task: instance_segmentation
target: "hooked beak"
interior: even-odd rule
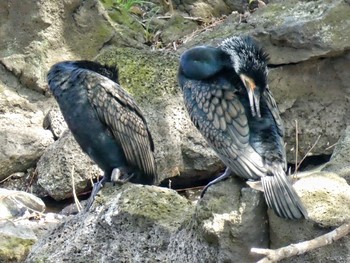
[[[259,87],[257,87],[254,81],[250,78],[243,74],[241,74],[240,77],[247,91],[250,105],[251,111],[253,117],[257,116],[259,118],[261,117],[260,108],[260,96],[261,96]]]

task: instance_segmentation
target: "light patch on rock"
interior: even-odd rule
[[[327,172],[316,172],[304,177],[303,177],[293,185],[295,188],[302,200],[308,212],[310,219],[324,226],[338,226],[343,223],[350,220],[350,187],[344,179],[333,173]]]

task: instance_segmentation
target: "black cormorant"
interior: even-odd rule
[[[67,124],[76,140],[82,149],[104,172],[104,176],[102,180],[94,185],[86,210],[90,208],[96,194],[104,183],[110,181],[130,182],[151,185],[157,182],[156,167],[153,153],[155,149],[151,135],[141,111],[133,99],[118,83],[118,72],[117,68],[102,65],[96,62],[88,61],[67,61],[54,64],[48,74],[48,81],[50,89],[58,103]]]
[[[194,124],[227,167],[225,173],[211,182],[203,189],[202,196],[209,186],[229,176],[231,172],[248,180],[261,180],[268,206],[273,209],[278,216],[291,219],[307,218],[307,213],[285,172],[286,166],[286,158],[283,140],[284,128],[276,104],[268,87],[267,80],[267,66],[268,56],[258,44],[249,36],[227,38],[218,47],[200,46],[192,48],[183,53],[180,59],[178,78],[183,94],[186,107]]]

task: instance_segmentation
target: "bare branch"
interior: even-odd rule
[[[302,163],[308,155],[313,149],[317,144],[321,136],[322,135],[319,135],[315,142],[312,146],[307,152],[297,166],[296,169],[295,173],[297,173],[297,171]]]
[[[187,16],[183,16],[184,19],[193,21],[202,22],[204,21],[204,19],[200,17],[193,17]],[[170,15],[167,15],[163,16],[157,16],[157,19],[162,19],[166,20],[171,18],[174,17]],[[146,22],[150,19],[144,19],[143,22]]]
[[[78,212],[80,212],[82,208],[81,204],[80,203],[78,198],[77,197],[75,189],[74,176],[74,167],[73,165],[71,175],[72,185],[73,195],[74,199]]]
[[[266,256],[257,263],[268,263],[280,261],[280,260],[294,256],[303,254],[312,250],[328,245],[341,238],[349,234],[350,232],[350,222],[347,223],[345,223],[332,231],[328,233],[311,240],[302,242],[296,244],[292,244],[288,246],[273,250],[274,249],[266,249],[252,248],[251,251],[252,253],[262,255]]]
[[[332,148],[333,147],[334,147],[339,143],[337,142],[327,147],[325,150],[326,151]]]
[[[298,145],[298,120],[295,120],[295,139],[296,143],[295,156],[295,172],[293,173],[297,173],[298,165],[298,150],[299,152]]]

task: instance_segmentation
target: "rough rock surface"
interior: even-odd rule
[[[37,184],[41,186],[47,194],[44,195],[48,195],[57,200],[62,200],[72,196],[72,172],[74,177],[74,182],[76,193],[78,194],[86,190],[91,179],[93,179],[104,174],[81,149],[80,147],[69,130],[66,130],[60,138],[56,142],[49,146],[41,157],[37,164]]]
[[[309,220],[291,221],[287,221],[277,217],[273,212],[269,211],[270,238],[271,248],[276,248],[312,239],[329,232],[335,227],[350,220],[350,187],[344,179],[335,174],[327,172],[314,172],[312,173],[302,173],[297,176],[301,178],[294,185],[295,188],[302,200],[309,214]],[[281,262],[345,262],[349,261],[350,238],[347,236],[332,244],[299,256],[284,260]]]
[[[145,186],[130,184],[126,184],[121,187],[104,187],[89,213],[79,214],[62,223],[34,246],[26,262],[78,262],[83,258],[85,262],[122,262],[155,261],[164,262],[167,255],[167,249],[170,235],[175,232],[181,223],[193,213],[193,205],[186,199],[178,195],[175,191],[151,186]]]
[[[0,5],[1,15],[0,31],[2,40],[0,44],[0,63],[4,65],[7,69],[15,74],[26,87],[41,91],[45,91],[46,83],[46,73],[50,65],[59,61],[76,58],[92,59],[106,43],[119,45],[140,47],[139,40],[135,37],[136,33],[124,25],[119,25],[113,22],[104,9],[99,1],[90,0],[82,2],[78,0],[40,2],[33,0],[24,2],[20,1],[9,2],[4,0]]]
[[[51,131],[55,139],[56,140],[61,137],[64,132],[68,129],[68,127],[60,110],[57,104],[55,108],[54,106],[47,114],[44,119],[43,123],[43,127],[46,129]]]
[[[29,252],[31,247],[37,240],[37,238],[32,229],[26,227],[15,225],[11,221],[6,222],[0,222],[0,262],[21,262],[25,259]]]
[[[329,232],[334,228],[323,228],[311,221],[290,221],[286,222],[282,219],[270,214],[269,213],[270,231],[270,248],[277,248],[313,239]],[[332,244],[309,252],[305,254],[282,260],[281,263],[293,263],[316,262],[326,262],[347,263],[350,259],[349,253],[350,247],[350,236],[346,236],[341,239],[336,241]]]
[[[278,104],[285,126],[285,138],[287,155],[289,162],[294,162],[295,156],[295,121],[298,120],[298,130],[299,162],[316,141],[319,135],[321,136],[317,143],[309,155],[330,155],[334,149],[330,146],[337,142],[344,129],[350,124],[349,116],[350,112],[349,104],[350,100],[350,92],[349,88],[350,78],[349,74],[347,73],[350,69],[350,53],[344,55],[328,58],[311,60],[293,65],[288,65],[270,70],[269,79],[271,88],[274,96]]]
[[[350,158],[349,160],[350,152],[350,127],[349,125],[339,140],[336,145],[333,153],[330,160],[322,169],[322,171],[334,172],[335,173],[342,177],[350,184]]]
[[[29,209],[31,211],[44,212],[45,208],[45,205],[42,200],[35,196],[31,194],[24,192],[20,191],[8,190],[0,187],[0,209],[1,213],[0,215],[0,219],[6,219],[21,216]]]
[[[47,146],[53,142],[53,138],[51,132],[41,129],[47,98],[36,92],[24,88],[13,74],[9,73],[0,63],[0,155],[0,181],[13,173],[26,171],[28,168],[33,167]]]
[[[294,186],[302,200],[308,212],[310,219],[320,225],[328,227],[338,226],[345,222],[350,221],[350,186],[344,179],[333,173],[327,172],[315,172],[308,175],[298,175],[302,178],[296,182]]]
[[[151,186],[128,184],[118,187],[107,186],[100,193],[90,212],[79,214],[68,219],[41,239],[34,246],[26,262],[63,262],[67,260],[71,262],[80,262],[82,257],[87,262],[100,262],[104,260],[110,262],[135,262],[139,261],[180,262],[233,262],[241,260],[245,262],[255,262],[256,258],[248,254],[251,246],[268,247],[268,227],[266,215],[266,206],[260,192],[247,188],[241,189],[242,183],[239,179],[230,179],[223,183],[219,184],[209,190],[205,196],[196,207],[190,202],[172,190]]]
[[[52,214],[47,214],[29,213],[27,212],[23,217],[12,220],[0,221],[0,262],[24,262],[33,244],[45,233],[56,225],[61,221],[63,217],[58,215]]]
[[[185,12],[192,16],[197,17],[205,18],[214,17],[220,17],[223,15],[227,15],[234,11],[239,11],[237,12],[243,13],[247,6],[244,1],[238,0],[233,0],[229,1],[221,0],[210,1],[206,0],[187,0],[183,1],[179,0],[172,0],[175,9],[180,11]]]
[[[231,178],[227,180],[209,188],[203,199],[198,202],[194,215],[188,222],[184,222],[178,233],[171,238],[171,242],[169,246],[169,255],[168,260],[171,262],[255,262],[260,258],[250,254],[250,249],[254,247],[267,248],[269,244],[268,237],[268,224],[266,210],[266,205],[262,193],[249,188],[242,188],[243,183],[237,178]]]

